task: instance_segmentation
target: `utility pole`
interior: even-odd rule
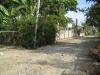
[[[78,34],[77,33],[78,27],[77,23],[78,25],[78,21],[76,17],[76,23],[75,32],[75,36],[76,38]]]
[[[36,17],[36,22],[35,29],[35,33],[34,44],[34,48],[36,48],[37,38],[37,34],[38,24],[39,16],[40,4],[40,0],[38,0],[37,4],[37,8]]]

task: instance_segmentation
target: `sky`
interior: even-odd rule
[[[84,13],[78,11],[77,13],[72,11],[70,11],[65,15],[73,19],[75,23],[77,17],[78,21],[78,25],[81,25],[81,23],[84,23],[86,19],[86,17]],[[90,5],[94,3],[85,2],[87,1],[85,0],[77,0],[78,2],[78,3],[77,7],[80,8],[86,8],[92,6]]]

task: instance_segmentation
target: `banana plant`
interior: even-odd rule
[[[8,16],[14,16],[23,15],[27,15],[31,14],[32,15],[35,11],[35,4],[33,0],[7,0],[7,2],[6,2],[2,5],[0,5],[0,11],[4,14]]]
[[[35,4],[33,0],[12,0],[15,1],[18,5],[16,8],[16,10],[20,13],[18,14],[25,15],[30,15],[28,14],[32,15],[34,13],[35,9],[34,6],[35,8]]]
[[[25,16],[29,18],[31,15],[32,17],[35,11],[35,2],[32,0],[6,0],[8,1],[4,0],[6,1],[2,3],[0,3],[0,14],[1,12],[0,16],[4,16],[2,17],[0,17],[0,22],[1,22],[6,25],[13,25],[16,19],[20,19],[17,17],[21,16],[21,17]]]
[[[0,12],[4,15],[9,16],[9,14],[6,8],[2,5],[0,5]]]

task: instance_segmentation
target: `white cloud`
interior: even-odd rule
[[[86,17],[87,16],[83,16],[85,15],[81,12],[76,12],[78,13],[71,11],[69,11],[65,16],[72,18],[75,23],[76,19],[78,20],[78,25],[82,25],[80,24],[85,21]]]

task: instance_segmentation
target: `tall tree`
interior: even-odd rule
[[[46,19],[47,16],[54,15],[59,23],[63,24],[64,26],[64,21],[66,25],[65,19],[66,19],[64,16],[66,12],[70,10],[74,10],[75,12],[76,8],[77,2],[76,0],[41,0],[40,14],[43,18],[43,15]]]
[[[31,15],[32,16],[36,15],[35,12],[36,9],[35,9],[37,1],[35,0],[0,0],[0,14],[1,14],[5,17],[0,17],[3,19],[0,19],[2,21],[7,23],[11,21],[13,25],[13,21],[14,23],[16,19],[20,16],[27,16]],[[70,10],[76,10],[77,0],[41,0],[40,12],[40,16],[42,17],[46,17],[45,18],[49,16],[54,15],[57,20],[64,25],[65,24],[67,23],[64,21],[67,21],[65,17],[64,16],[65,13]]]
[[[88,0],[86,1],[91,1],[95,2],[95,4],[91,6],[88,13],[87,14],[87,22],[91,24],[92,25],[97,26],[95,27],[99,27],[99,32],[100,30],[100,0]]]
[[[100,0],[85,0],[88,1],[99,2],[100,2]]]

